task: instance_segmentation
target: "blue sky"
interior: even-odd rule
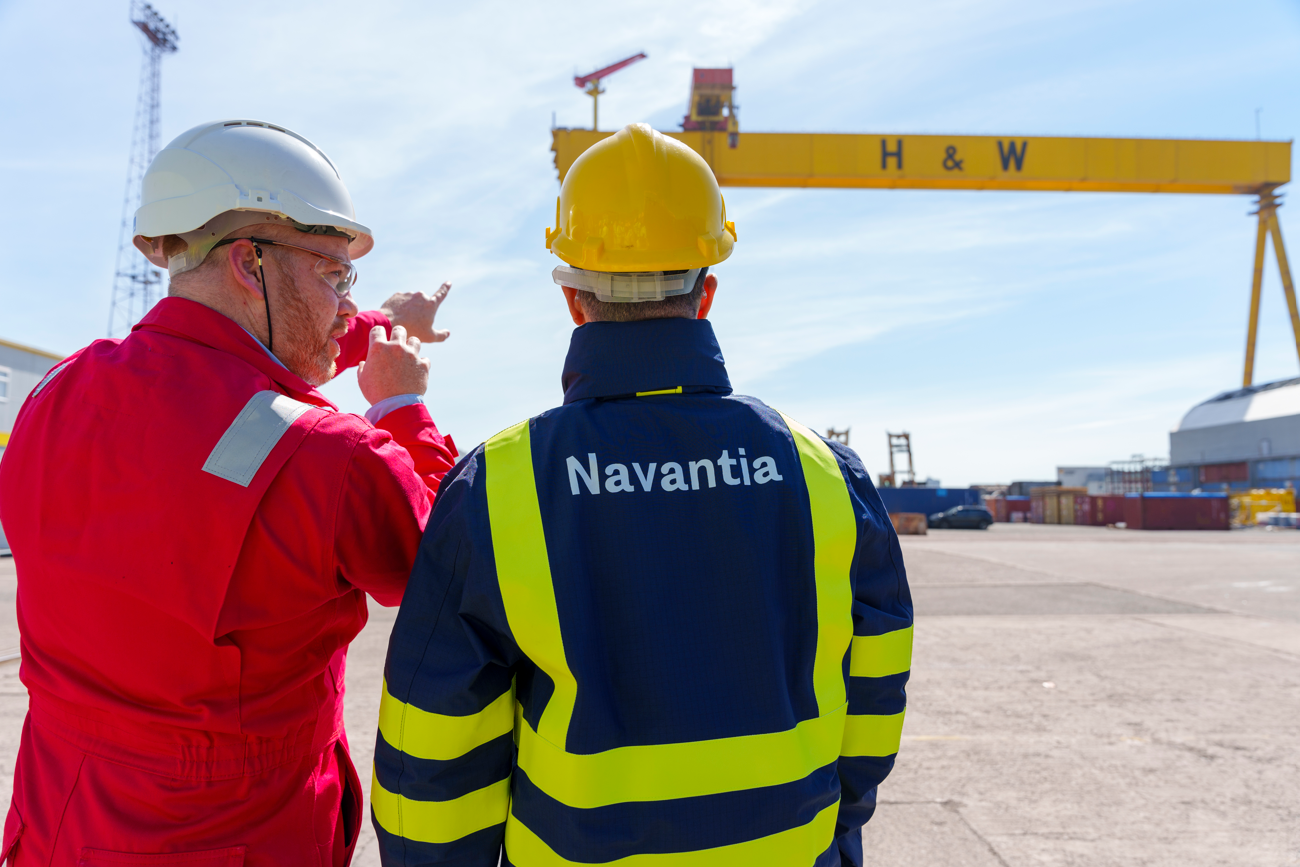
[[[589,125],[591,104],[570,79],[640,50],[650,57],[606,80],[602,129],[640,120],[673,130],[684,112],[691,66],[734,65],[742,131],[910,132],[1254,138],[1257,107],[1264,138],[1291,139],[1300,127],[1300,4],[1293,2],[887,2],[523,3],[207,3],[161,0],[158,7],[179,29],[182,49],[163,66],[163,141],[212,118],[251,117],[283,124],[319,143],[339,166],[377,246],[359,265],[358,301],[371,308],[393,291],[456,285],[438,321],[454,333],[448,343],[427,349],[436,376],[428,400],[437,422],[464,447],[558,402],[560,369],[571,328],[542,242],[558,188],[548,152],[552,111],[560,125]],[[718,270],[721,288],[713,317],[735,385],[817,428],[852,426],[853,443],[874,473],[887,463],[884,430],[912,432],[918,470],[952,485],[1054,476],[1054,467],[1168,453],[1168,431],[1191,405],[1240,381],[1254,234],[1247,197],[902,191],[724,189],[741,242]],[[0,216],[11,253],[0,289],[0,336],[67,353],[104,334],[139,64],[139,44],[122,3],[0,0],[1,170],[10,203]],[[1272,254],[1266,273],[1256,381],[1300,375]],[[326,388],[345,410],[365,409],[352,376]],[[1300,213],[1282,208],[1282,224],[1300,263]]]

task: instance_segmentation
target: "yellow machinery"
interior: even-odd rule
[[[1255,526],[1259,515],[1273,512],[1292,513],[1296,512],[1296,495],[1294,490],[1286,488],[1256,489],[1233,494],[1229,499],[1230,519],[1233,526]]]
[[[1290,180],[1291,141],[1258,141],[875,134],[739,133],[731,70],[695,69],[689,110],[680,132],[664,133],[690,146],[707,161],[722,186],[1128,192],[1256,195],[1258,224],[1243,386],[1252,385],[1260,295],[1266,239],[1271,234],[1300,358],[1300,315],[1276,211],[1280,203],[1275,191]],[[554,159],[561,181],[576,158],[591,145],[611,134],[592,130],[559,128],[552,130]]]

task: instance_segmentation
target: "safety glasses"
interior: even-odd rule
[[[358,273],[355,267],[350,263],[306,247],[263,238],[251,237],[244,239],[238,238],[221,240],[216,246],[220,246],[242,240],[248,240],[258,245],[285,247],[309,253],[319,258],[314,265],[314,272],[329,286],[340,300],[346,298],[350,293],[358,278]]]

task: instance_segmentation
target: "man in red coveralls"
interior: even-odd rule
[[[381,312],[360,314],[348,295],[356,274],[351,263],[374,245],[332,163],[311,142],[278,126],[230,120],[192,129],[164,148],[147,172],[135,244],[172,273],[171,292],[122,340],[98,340],[49,372],[20,410],[0,473],[0,514],[16,558],[23,681],[31,693],[0,857],[18,865],[176,865],[214,867],[347,864],[360,822],[361,788],[348,753],[341,717],[346,648],[367,621],[366,592],[387,607],[399,604],[439,480],[454,462],[455,448],[435,427],[422,401],[429,368],[412,333],[437,341],[432,317],[445,292],[394,296]],[[339,412],[315,387],[360,361],[359,385],[372,407],[365,418]]]

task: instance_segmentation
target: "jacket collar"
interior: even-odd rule
[[[722,354],[709,321],[673,318],[624,323],[599,322],[586,324],[574,330],[562,377],[565,404],[586,399],[626,396],[681,387],[684,392],[731,393],[731,387]]]
[[[261,372],[293,396],[324,407],[338,409],[311,385],[289,370],[247,331],[225,315],[192,300],[176,297],[165,297],[158,302],[131,331],[154,331],[168,334],[233,355]]]

